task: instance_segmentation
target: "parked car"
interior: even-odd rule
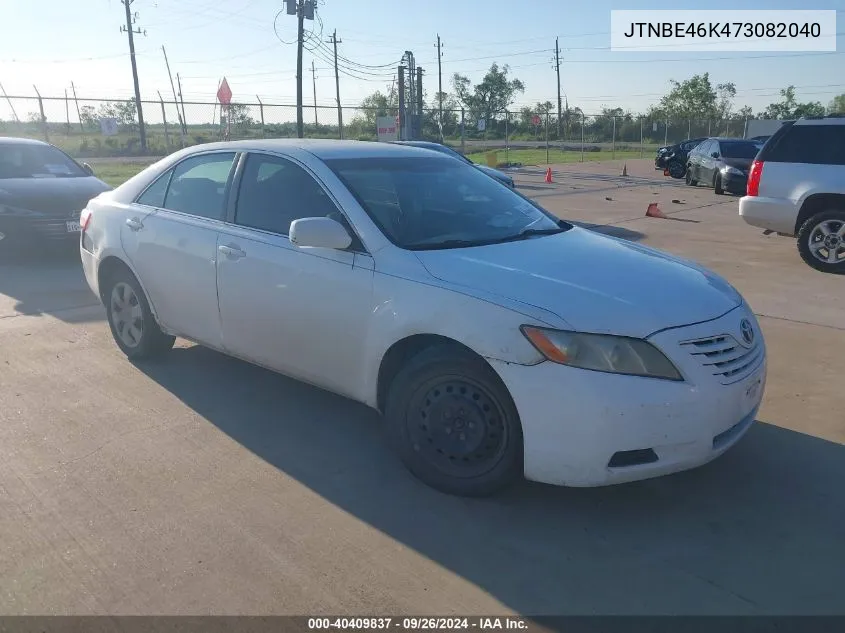
[[[424,141],[395,141],[394,143],[429,149],[435,151],[454,157],[475,167],[505,185],[514,190],[515,184],[513,178],[505,173],[493,168],[475,163],[462,154],[447,146],[439,143]]]
[[[669,169],[670,175],[675,178],[682,178],[684,177],[688,153],[707,137],[702,138],[688,139],[676,144],[662,147],[657,150],[657,154],[655,158],[655,169],[665,170]]]
[[[419,148],[386,143],[288,139],[205,144],[181,150],[89,203],[82,216],[81,261],[89,287],[102,300],[116,345],[132,360],[166,353],[180,336],[369,405],[384,414],[387,436],[410,471],[426,483],[445,492],[468,495],[491,494],[520,477],[559,485],[597,486],[679,472],[711,461],[737,442],[755,420],[766,380],[766,349],[758,323],[739,293],[721,278],[698,265],[643,246],[576,227],[463,162]]]
[[[691,151],[688,158],[685,182],[689,185],[694,186],[701,182],[713,187],[715,193],[721,196],[725,191],[741,195],[745,192],[749,169],[753,160],[762,147],[760,143],[742,139],[714,137],[706,140]]]
[[[785,123],[766,143],[751,167],[746,194],[739,202],[739,214],[748,224],[787,236],[796,237],[800,255],[808,265],[822,272],[845,273],[845,115],[841,114],[818,118],[803,118]]]
[[[90,199],[111,188],[95,177],[89,165],[81,165],[59,149],[47,143],[31,139],[0,137],[0,248],[36,244],[48,241],[72,243],[79,240],[79,214]]]

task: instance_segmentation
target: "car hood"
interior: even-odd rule
[[[574,228],[559,234],[479,247],[414,252],[433,277],[453,284],[478,289],[555,313],[575,330],[640,337],[645,337],[659,330],[715,319],[743,303],[740,295],[722,278],[691,262],[687,262],[653,249],[579,228]]]
[[[485,173],[499,180],[510,181],[512,177],[496,169],[483,165],[476,165],[476,167]]]
[[[753,159],[735,158],[727,158],[723,157],[720,161],[726,165],[731,166],[745,171],[749,171]]]
[[[103,192],[112,189],[107,184],[92,176],[84,177],[56,178],[32,178],[0,179],[0,204],[51,216],[63,217],[80,211],[87,205],[88,201]]]

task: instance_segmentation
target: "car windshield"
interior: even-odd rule
[[[460,162],[437,157],[408,157],[404,158],[363,158],[326,160],[327,164],[346,185],[378,226],[392,242],[403,248],[414,250],[467,247],[528,238],[534,236],[561,232],[572,227],[559,221],[522,196],[470,166]]]
[[[721,148],[722,156],[726,158],[752,159],[755,158],[761,147],[760,143],[744,142],[720,142]]]
[[[48,145],[3,143],[0,147],[0,179],[29,178],[53,178],[84,177],[88,175],[81,167],[61,151]]]

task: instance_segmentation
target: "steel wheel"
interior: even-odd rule
[[[832,265],[845,261],[845,221],[830,219],[819,223],[811,230],[808,240],[809,252],[819,261],[825,264]]]
[[[505,413],[492,395],[481,386],[465,378],[438,378],[420,386],[412,396],[407,419],[408,435],[414,450],[432,466],[447,476],[461,478],[479,477],[492,470],[502,458],[508,441],[508,428],[503,422]]]
[[[110,300],[111,304],[110,314],[115,332],[123,343],[129,348],[136,348],[141,342],[143,334],[144,318],[143,311],[139,299],[134,290],[126,282],[117,282],[112,289]]]

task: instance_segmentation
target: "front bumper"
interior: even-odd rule
[[[55,243],[71,243],[80,239],[79,224],[79,213],[66,217],[26,216],[6,214],[0,215],[0,232],[9,243],[20,244]]]
[[[584,487],[607,485],[649,478],[690,469],[713,460],[734,445],[752,425],[761,402],[766,382],[766,354],[759,327],[747,308],[741,307],[714,321],[662,332],[649,339],[672,358],[686,380],[678,382],[588,371],[546,362],[529,366],[490,361],[510,391],[519,412],[523,429],[525,478],[556,485]],[[759,337],[753,363],[734,377],[714,376],[713,369],[683,347],[693,340],[706,339],[725,333],[736,339],[741,318],[750,318]]]
[[[723,189],[731,193],[739,195],[744,195],[747,188],[747,174],[741,175],[722,172],[721,175]]]

